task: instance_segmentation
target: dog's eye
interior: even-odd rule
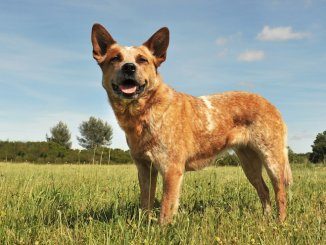
[[[121,59],[120,55],[119,54],[115,56],[110,59],[110,61],[111,63],[120,61]]]
[[[148,60],[146,58],[142,57],[138,57],[137,60],[138,63],[148,63]]]

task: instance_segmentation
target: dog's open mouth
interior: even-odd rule
[[[126,98],[135,98],[144,91],[146,85],[146,81],[143,85],[141,85],[135,80],[131,79],[125,79],[127,80],[123,80],[119,85],[112,83],[112,87],[114,92],[117,94]]]

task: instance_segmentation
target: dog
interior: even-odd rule
[[[292,175],[288,159],[286,139],[287,135],[287,129],[279,111],[265,99],[258,95],[245,92],[228,92],[206,96],[196,97],[175,91],[164,83],[158,72],[158,67],[166,60],[169,43],[169,30],[165,27],[161,28],[140,46],[120,46],[103,26],[95,23],[92,28],[91,39],[93,50],[93,56],[102,70],[102,83],[119,124],[124,131],[131,155],[137,167],[141,194],[140,198],[141,208],[148,211],[153,207],[158,173],[162,174],[163,184],[163,195],[161,203],[160,224],[167,224],[171,222],[178,209],[180,190],[183,176],[186,171],[193,171],[201,169],[209,165],[218,153],[227,149],[233,149],[241,161],[241,165],[249,181],[256,190],[260,199],[264,213],[269,214],[271,210],[269,191],[262,177],[262,167],[264,166],[272,183],[275,194],[279,220],[283,222],[286,216],[286,188],[292,181]]]

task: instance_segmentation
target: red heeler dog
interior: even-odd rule
[[[265,99],[258,95],[245,92],[229,92],[200,97],[196,97],[175,91],[163,82],[158,72],[158,68],[166,59],[169,42],[169,28],[161,28],[140,46],[127,47],[119,45],[104,27],[95,23],[92,29],[91,39],[93,47],[93,57],[98,63],[103,73],[102,83],[108,95],[109,100],[119,124],[125,132],[130,151],[138,170],[138,175],[141,192],[141,207],[147,211],[152,208],[155,195],[156,183],[158,172],[163,176],[163,195],[161,207],[160,223],[165,224],[171,222],[173,215],[177,212],[180,189],[183,176],[186,171],[198,170],[210,164],[211,160],[220,152],[227,149],[233,149],[241,161],[242,167],[248,179],[256,190],[260,199],[265,213],[271,213],[271,204],[268,189],[262,177],[262,167],[265,167],[273,185],[278,209],[279,219],[282,223],[286,216],[286,193],[285,188],[292,180],[291,170],[288,161],[286,140],[287,136],[287,130],[279,111]]]

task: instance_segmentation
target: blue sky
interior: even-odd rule
[[[127,148],[124,135],[118,126],[101,85],[101,73],[92,57],[90,35],[92,24],[98,22],[104,25],[118,42],[124,45],[140,45],[158,29],[163,26],[169,27],[171,37],[167,60],[160,69],[164,81],[176,89],[196,96],[232,90],[244,90],[261,94],[278,107],[288,125],[289,133],[289,145],[297,152],[308,152],[317,133],[326,129],[326,0],[307,0],[207,1],[178,0],[170,1],[123,1],[31,0],[17,1],[2,0],[0,7],[0,139],[31,141],[43,140],[51,127],[61,120],[67,123],[72,133],[73,147],[77,147],[78,124],[92,116],[99,117],[109,122],[114,130],[113,147]]]

